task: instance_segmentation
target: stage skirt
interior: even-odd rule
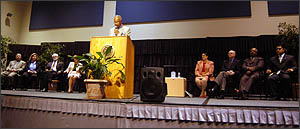
[[[299,125],[299,108],[266,108],[244,107],[233,107],[211,106],[203,106],[181,105],[175,105],[132,103],[101,102],[95,101],[85,101],[71,100],[61,99],[41,98],[29,97],[7,96],[2,96],[2,107],[9,108],[15,108],[33,110],[37,110],[54,112],[58,112],[80,114],[85,114],[105,116],[116,117],[122,117],[144,119],[172,120],[187,121],[210,122],[225,123],[264,124],[287,125]]]

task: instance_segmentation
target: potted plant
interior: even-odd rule
[[[104,92],[105,86],[111,86],[111,78],[113,78],[117,76],[111,77],[113,70],[117,70],[118,74],[122,74],[120,75],[122,76],[117,78],[120,80],[115,83],[124,83],[126,78],[124,73],[123,70],[125,68],[123,64],[119,62],[122,59],[114,57],[111,53],[112,47],[113,46],[109,46],[104,52],[96,52],[97,55],[93,55],[90,53],[82,54],[82,56],[72,56],[68,55],[68,56],[79,60],[85,62],[82,64],[84,64],[80,69],[81,73],[86,74],[88,78],[84,80],[84,81],[86,85],[87,92],[87,97],[90,99],[98,99],[105,98],[105,94]],[[115,63],[122,66],[122,69],[108,69],[108,66]]]
[[[7,62],[7,54],[12,52],[11,51],[9,48],[9,44],[17,43],[12,39],[12,38],[1,35],[1,73],[4,69],[5,70]]]

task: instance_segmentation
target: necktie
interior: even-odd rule
[[[281,64],[282,59],[282,55],[279,55],[279,61]]]
[[[229,61],[229,65],[230,67],[233,61],[233,59],[232,59],[230,60]]]
[[[51,68],[51,70],[53,70],[55,65],[56,61],[53,61]]]

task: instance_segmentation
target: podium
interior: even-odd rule
[[[108,36],[104,37],[91,37],[90,48],[90,53],[96,56],[96,52],[100,52],[108,46],[111,45],[112,47],[112,51],[114,51],[114,57],[122,59],[120,61],[125,67],[123,71],[126,77],[126,79],[125,83],[118,83],[116,78],[121,77],[121,74],[117,71],[122,69],[122,66],[118,64],[111,64],[108,68],[109,71],[112,72],[111,78],[110,78],[112,82],[112,86],[105,86],[105,94],[106,98],[113,98],[124,99],[131,98],[133,97],[134,81],[134,46],[129,36]]]

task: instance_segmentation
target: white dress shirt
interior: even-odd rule
[[[114,32],[116,28],[116,26],[114,26],[114,27],[110,29],[110,34],[108,35],[113,36],[130,36],[131,32],[130,28],[126,26],[122,25],[121,25],[119,29],[118,27],[119,32],[118,35],[115,35],[115,32]]]
[[[284,52],[283,54],[279,55],[279,62],[281,63],[283,58],[285,54]]]
[[[59,61],[53,61],[52,65],[53,67],[52,68],[53,71],[57,71],[56,66],[57,66],[57,62]],[[53,65],[53,63],[55,63],[54,66]]]

